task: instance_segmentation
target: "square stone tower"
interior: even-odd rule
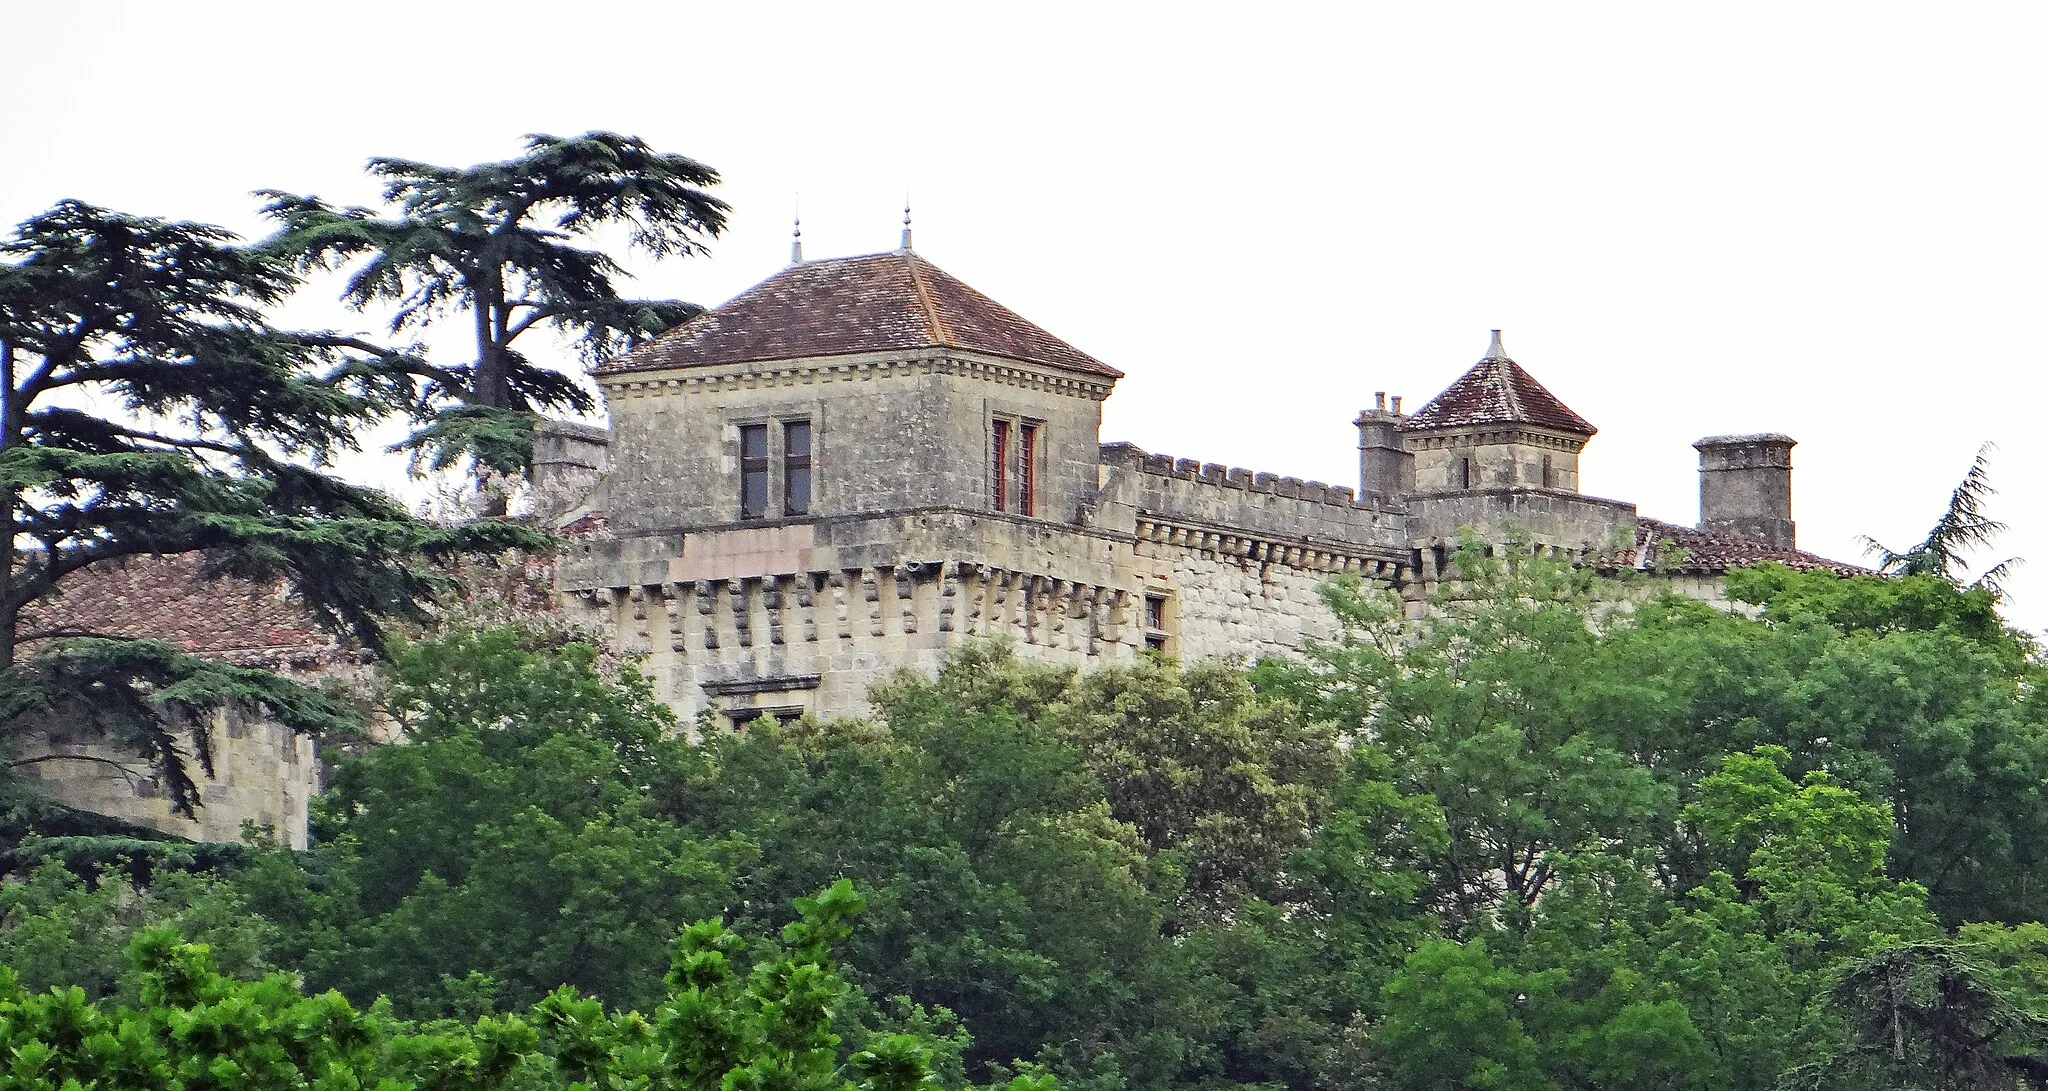
[[[1578,456],[1596,429],[1547,390],[1504,352],[1499,329],[1495,331],[1487,355],[1432,401],[1400,424],[1413,458],[1414,493],[1425,495],[1511,487],[1546,489],[1574,493],[1579,491]]]
[[[639,533],[764,525],[831,517],[952,507],[1071,522],[1095,490],[1101,403],[1120,373],[1051,336],[909,250],[796,264],[683,328],[597,370],[613,420],[612,464],[602,504],[615,531]]]

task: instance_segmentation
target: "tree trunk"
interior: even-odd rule
[[[508,400],[506,377],[501,354],[492,333],[490,293],[486,290],[478,293],[475,317],[478,356],[469,398],[473,404],[492,407],[503,407]]]
[[[474,298],[478,353],[478,362],[472,382],[472,404],[495,408],[510,408],[509,380],[502,336],[503,289],[502,267],[492,265]],[[487,476],[479,469],[477,479],[481,490],[481,515],[490,518],[500,518],[508,514],[508,502],[502,490],[493,491]]]
[[[12,666],[15,660],[19,609],[13,602],[16,555],[14,497],[11,489],[0,484],[0,520],[5,522],[4,540],[0,540],[0,670]],[[17,432],[16,421],[19,411],[14,384],[15,352],[13,343],[0,341],[0,456],[13,446]]]

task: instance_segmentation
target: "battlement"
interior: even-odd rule
[[[1369,498],[1362,503],[1351,486],[1335,486],[1316,481],[1160,454],[1149,453],[1131,443],[1120,442],[1101,445],[1101,465],[1157,476],[1316,503],[1393,511]]]
[[[1405,511],[1371,500],[1362,503],[1350,487],[1147,452],[1129,443],[1103,444],[1096,524],[1113,531],[1136,534],[1141,524],[1172,524],[1198,531],[1218,532],[1238,541],[1309,544],[1361,556],[1404,557],[1407,547]]]

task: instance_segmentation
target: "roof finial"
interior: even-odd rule
[[[1492,332],[1492,340],[1488,351],[1484,359],[1491,360],[1503,360],[1508,359],[1502,341],[1501,330],[1495,328]]]
[[[906,194],[900,249],[907,252],[912,249],[911,209],[909,196],[907,191]]]
[[[793,225],[791,251],[791,265],[803,263],[801,236],[800,203],[800,196],[796,199],[793,220]]]

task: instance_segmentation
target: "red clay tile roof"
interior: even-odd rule
[[[1801,551],[1740,538],[1712,534],[1650,518],[1640,518],[1633,548],[1616,562],[1641,569],[1671,567],[1682,573],[1716,575],[1738,567],[1770,561],[1803,571],[1823,570],[1842,575],[1872,574],[1870,570]]]
[[[1403,423],[1404,429],[1428,429],[1497,424],[1531,424],[1591,437],[1596,429],[1559,400],[1501,350],[1497,331],[1489,354],[1444,391]]]
[[[337,658],[342,650],[280,586],[261,585],[240,579],[205,579],[202,555],[182,554],[102,562],[64,578],[59,594],[30,608],[22,626],[25,635],[52,631],[165,640],[201,657],[248,666],[273,665],[281,661],[300,665]]]
[[[799,263],[789,267],[697,319],[596,369],[598,374],[768,361],[931,347],[952,347],[1117,379],[1122,373],[1081,352],[911,252],[897,252]]]

